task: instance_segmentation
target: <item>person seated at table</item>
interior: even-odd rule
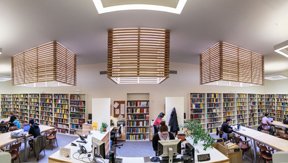
[[[17,119],[13,112],[10,112],[10,117],[9,122],[8,122],[10,126],[14,126],[13,122]]]
[[[284,118],[283,123],[284,124],[288,124],[288,116],[287,114]],[[285,128],[285,133],[288,134],[288,128]]]
[[[152,141],[153,149],[158,157],[157,150],[158,152],[158,142],[161,140],[173,140],[175,139],[174,135],[170,132],[168,132],[168,126],[164,123],[166,122],[161,122],[160,125],[159,132],[155,134],[154,135]]]
[[[30,125],[29,134],[33,136],[35,138],[40,135],[41,135],[40,129],[38,124],[34,122],[34,119],[30,119],[29,124]],[[33,148],[33,139],[31,139],[30,141],[29,139],[29,144],[32,150]]]
[[[13,125],[17,127],[19,129],[21,129],[21,124],[19,120],[17,118],[16,116],[16,118],[13,122]]]
[[[221,129],[223,132],[222,138],[225,140],[228,140],[232,138],[233,136],[233,129],[230,125],[230,124],[232,121],[232,119],[231,118],[227,118],[225,122],[224,121],[221,127]]]
[[[266,113],[265,113],[263,118],[262,116],[261,126],[262,130],[269,131],[270,134],[274,135],[274,132],[272,127],[271,126],[272,123],[270,118],[268,118],[268,115],[270,114]]]

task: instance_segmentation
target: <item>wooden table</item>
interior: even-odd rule
[[[278,121],[274,121],[273,120],[272,125],[279,127],[288,128],[288,125],[286,124],[281,123],[283,122]]]
[[[0,135],[0,146],[1,148],[8,145],[13,143],[20,139],[24,139],[24,161],[28,160],[27,159],[26,154],[27,143],[27,139],[30,135],[28,134],[25,136],[21,138],[11,138],[11,132],[14,132],[12,131],[10,132],[4,133]],[[41,133],[44,132],[54,129],[54,127],[43,125],[39,125]],[[19,130],[15,130],[17,131],[21,130],[20,128]]]
[[[257,141],[267,145],[279,151],[288,151],[288,141],[271,135],[266,133],[261,132],[253,129],[242,126],[241,125],[240,130],[236,130],[236,126],[233,126],[234,132],[238,134],[252,139],[252,141],[254,148],[254,152],[253,150],[254,156],[254,162],[256,162],[256,146],[255,141]]]

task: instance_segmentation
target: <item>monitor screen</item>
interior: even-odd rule
[[[177,154],[181,154],[181,141],[179,140],[162,140],[158,142],[158,152],[159,156],[164,157],[168,157],[169,155],[169,149],[170,147],[173,151],[173,155],[176,156]]]
[[[98,139],[94,137],[92,137],[92,148],[93,156],[94,158],[98,158],[101,157],[105,159],[105,143]]]

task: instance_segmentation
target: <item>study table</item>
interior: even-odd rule
[[[272,125],[279,127],[288,128],[288,125],[287,124],[283,124],[283,122],[278,121],[274,121],[273,120]]]
[[[27,143],[27,137],[31,136],[27,134],[26,136],[22,137],[15,139],[17,138],[11,138],[11,132],[14,132],[12,131],[8,132],[5,133],[1,134],[0,135],[0,148],[1,148],[8,145],[13,143],[19,140],[20,139],[24,139],[24,161],[28,160],[27,159],[26,153]],[[39,125],[41,133],[46,132],[50,130],[54,129],[54,127],[43,125]],[[20,128],[19,130],[15,130],[17,131],[21,130]]]
[[[236,129],[236,126],[233,126],[234,132],[238,134],[246,137],[251,138],[253,145],[254,149],[253,154],[254,152],[254,162],[256,162],[256,145],[255,141],[260,142],[269,146],[279,151],[288,151],[288,141],[271,135],[266,133],[261,132],[253,129],[242,126],[241,125],[239,130]]]

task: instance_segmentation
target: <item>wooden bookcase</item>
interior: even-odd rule
[[[143,140],[148,141],[150,138],[150,130],[149,109],[149,94],[145,94],[140,93],[140,94],[133,93],[131,94],[127,94],[127,115],[126,140],[135,141]]]
[[[69,110],[69,95],[67,94],[54,94],[54,103],[53,101],[54,107],[54,124],[58,131],[58,132],[65,133],[69,133],[69,123],[70,125],[69,118],[70,115]]]
[[[82,126],[85,122],[86,104],[85,98],[85,94],[70,94],[70,133],[74,133],[76,129],[82,129]]]
[[[257,94],[257,98],[258,106],[257,104],[258,108],[258,123],[261,124],[262,118],[267,111],[266,112],[265,105],[265,94]]]
[[[19,94],[18,96],[19,100],[18,98],[19,111],[20,109],[19,114],[19,119],[21,122],[22,123],[28,123],[29,121],[29,117],[28,102],[28,94]]]
[[[223,93],[223,121],[226,121],[227,117],[228,118],[232,119],[232,125],[235,125],[236,124],[236,120],[235,105],[235,94],[231,93]]]
[[[53,108],[53,94],[40,94],[40,124],[54,126],[53,119],[54,121]]]
[[[216,128],[220,126],[221,126],[223,114],[221,103],[221,94],[215,93],[207,93],[207,111],[206,109],[207,116],[206,123],[207,127],[207,131],[211,133],[216,133]]]
[[[205,103],[206,103],[205,93],[191,93],[190,96],[190,118],[191,120],[195,120],[199,121],[202,125],[202,128],[205,129],[206,127],[205,119],[206,111]]]
[[[258,125],[258,99],[256,94],[248,94],[248,99],[249,103],[248,108],[248,120],[249,126],[253,127]]]
[[[19,101],[20,99],[19,98],[19,94],[12,94],[12,110],[11,110],[18,119],[20,122],[19,115],[20,110],[19,103],[20,105]]]
[[[34,119],[34,122],[38,123],[40,122],[39,119],[40,114],[39,109],[39,102],[40,98],[39,94],[29,94],[28,98],[29,100],[29,119]]]
[[[236,97],[236,103],[237,119],[237,123],[242,125],[247,126],[248,124],[248,101],[247,94],[242,93],[238,93]]]
[[[12,112],[12,94],[1,94],[1,117],[4,118],[8,118],[10,115],[11,110]]]
[[[269,112],[269,116],[273,118],[274,120],[275,118],[275,103],[276,105],[275,100],[275,95],[273,94],[266,94],[265,97],[265,107],[268,114]]]
[[[283,116],[288,114],[288,108],[287,104],[288,104],[287,102],[288,96],[287,94],[277,94],[275,95],[276,105],[276,113],[275,115],[276,121],[280,121],[282,122],[284,118],[285,117]]]

